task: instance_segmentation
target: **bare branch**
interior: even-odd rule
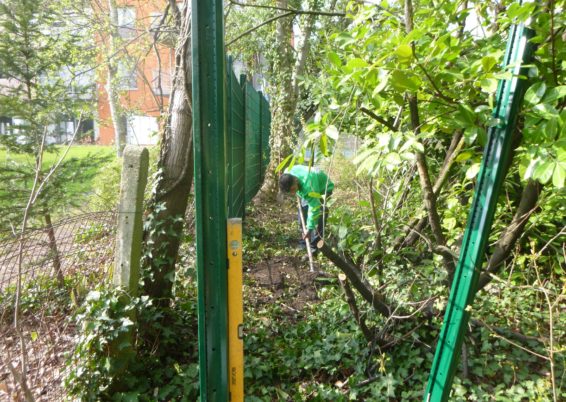
[[[225,46],[229,46],[243,37],[246,36],[262,27],[282,18],[290,17],[294,17],[298,15],[327,16],[331,17],[333,16],[344,17],[347,15],[343,12],[323,11],[305,10],[289,9],[291,8],[272,6],[262,5],[242,3],[233,0],[229,0],[231,4],[246,7],[252,7],[277,10],[282,12],[274,16],[251,28],[247,30],[233,39],[228,41]]]
[[[390,316],[392,310],[390,306],[385,303],[385,297],[380,293],[374,290],[372,286],[364,279],[359,269],[354,265],[343,259],[324,243],[320,242],[318,246],[319,250],[331,261],[346,274],[347,278],[351,281],[353,285],[367,302],[371,304],[374,310],[386,317]]]
[[[273,17],[259,24],[258,25],[247,30],[233,39],[227,42],[225,46],[227,47],[229,46],[243,37],[257,30],[262,27],[282,18],[289,17],[289,16],[293,16],[296,14],[293,12],[289,12],[281,14],[280,14]]]
[[[365,107],[361,107],[360,110],[367,115],[373,119],[377,121],[388,128],[392,131],[398,131],[394,124],[392,124],[383,118],[377,115],[373,112]]]
[[[57,169],[60,165],[66,156],[77,135],[79,131],[80,125],[82,121],[82,113],[79,117],[78,122],[72,137],[64,152],[58,160],[55,165],[53,165],[47,175],[43,179],[35,192],[35,194],[32,192],[33,199],[31,200],[31,204],[35,203],[44,186],[52,175]],[[41,152],[43,149],[43,142],[41,146]]]
[[[442,99],[450,103],[458,103],[456,100],[444,94],[438,87],[436,83],[432,78],[428,72],[417,59],[417,65],[425,75],[431,84],[433,88],[436,95]]]
[[[346,16],[346,13],[342,12],[326,11],[304,10],[300,10],[296,9],[282,7],[265,5],[253,4],[239,2],[234,0],[230,0],[230,4],[237,5],[243,7],[250,7],[268,9],[277,10],[286,12],[290,12],[296,15],[308,15],[331,16]]]
[[[354,317],[364,336],[368,342],[372,342],[373,338],[373,334],[367,326],[365,320],[361,315],[357,306],[354,294],[351,288],[345,274],[339,274],[338,278],[341,286],[344,292],[346,300]]]

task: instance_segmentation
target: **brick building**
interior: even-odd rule
[[[169,27],[157,32],[166,6],[167,0],[117,0],[118,31],[122,44],[118,54],[118,77],[115,87],[120,93],[119,102],[127,121],[127,144],[152,145],[157,142],[157,133],[159,126],[159,116],[167,110],[175,62],[174,46],[175,38]],[[98,118],[95,127],[95,141],[100,144],[109,145],[115,143],[115,134],[108,99],[106,70],[98,73],[96,85]],[[154,40],[158,33],[159,41]],[[99,39],[104,42],[104,38]]]

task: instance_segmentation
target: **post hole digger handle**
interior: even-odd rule
[[[310,271],[313,272],[315,271],[314,268],[313,258],[311,246],[310,241],[310,235],[309,238],[305,239],[305,242],[308,256],[309,260]],[[308,232],[307,231],[305,222],[302,210],[300,198],[298,196],[297,198],[297,202],[299,215],[301,223],[302,231],[303,235]]]

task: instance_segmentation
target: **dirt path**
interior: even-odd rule
[[[305,258],[306,250],[297,248],[299,237],[297,217],[294,206],[286,204],[282,205],[265,206],[252,212],[247,218],[247,225],[253,228],[254,232],[245,232],[248,242],[253,235],[259,239],[257,243],[261,250],[248,249],[244,253],[244,283],[247,285],[244,290],[244,304],[257,307],[265,303],[276,302],[289,311],[300,312],[305,304],[318,302],[317,289],[320,273],[310,272],[308,262]],[[320,263],[315,261],[316,269],[320,268]],[[264,256],[259,261],[258,255]]]

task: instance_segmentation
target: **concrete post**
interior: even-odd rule
[[[115,265],[113,276],[114,286],[126,288],[131,297],[137,297],[141,253],[143,226],[142,227],[143,198],[148,176],[149,154],[146,148],[134,146],[126,146],[123,155],[123,164],[121,180],[120,198],[118,210],[117,238],[116,242]]]

